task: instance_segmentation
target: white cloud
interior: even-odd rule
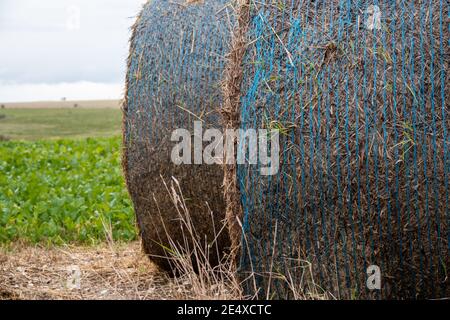
[[[126,58],[128,54],[128,40],[130,36],[130,29],[145,0],[0,0],[0,42],[2,46],[0,53],[1,68],[0,73],[0,83],[12,82],[16,85],[23,84],[25,89],[31,85],[45,83],[49,85],[55,85],[59,83],[73,83],[75,87],[80,83],[124,83],[126,66]],[[0,100],[5,100],[5,93],[4,86],[0,91]],[[74,7],[79,8],[79,17],[73,17],[75,12]],[[68,28],[67,26],[76,24],[77,28]],[[16,100],[22,100],[22,96],[17,96]],[[35,99],[40,99],[38,94]]]

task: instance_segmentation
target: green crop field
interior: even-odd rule
[[[13,110],[0,110],[0,135],[9,138],[0,142],[0,242],[7,243],[18,240],[26,242],[55,244],[70,243],[96,243],[105,239],[105,233],[113,236],[115,240],[132,240],[136,238],[134,218],[130,201],[125,186],[120,163],[121,142],[120,135],[120,110],[88,109],[17,109]]]

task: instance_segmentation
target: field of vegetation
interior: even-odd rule
[[[122,175],[120,161],[121,144],[120,135],[120,110],[92,109],[0,109],[0,135],[4,137],[0,144],[0,242],[5,243],[19,240],[24,242],[56,244],[69,243],[96,243],[110,236],[117,240],[134,240],[136,236],[133,213]],[[109,230],[111,234],[104,235]]]
[[[105,227],[112,226],[114,239],[133,240],[135,233],[130,202],[126,192],[120,168],[120,142],[118,138],[88,138],[77,140],[64,140],[29,142],[18,142],[12,141],[0,143],[0,231],[0,241],[25,240],[36,242],[44,241],[53,243],[76,242],[94,242],[105,238]]]
[[[0,135],[3,139],[22,140],[29,140],[33,141],[46,139],[51,140],[59,139],[63,138],[70,139],[119,136],[121,128],[121,109],[86,109],[64,108],[55,109],[53,108],[31,108],[29,109],[0,109]]]

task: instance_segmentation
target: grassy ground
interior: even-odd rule
[[[0,135],[9,137],[0,141],[0,299],[204,299],[240,298],[240,290],[234,281],[231,264],[223,264],[223,273],[205,263],[197,274],[190,258],[191,252],[178,251],[175,255],[176,266],[181,266],[181,276],[170,279],[156,269],[142,253],[138,242],[132,206],[125,187],[120,163],[121,143],[120,133],[121,121],[120,110],[114,109],[44,108],[16,109],[0,109]],[[81,287],[74,289],[67,285],[70,275],[69,266],[79,268]]]
[[[66,138],[106,137],[120,134],[121,126],[121,113],[120,109],[73,109],[66,108],[58,109],[39,109],[0,109],[0,134],[4,139],[23,140],[36,140]]]
[[[0,108],[0,156],[0,299],[78,299],[90,297],[94,299],[113,298],[151,298],[151,292],[159,281],[155,280],[159,273],[142,255],[138,244],[129,241],[137,239],[132,207],[123,180],[120,162],[121,141],[120,137],[121,115],[120,109],[36,108],[36,104],[26,104],[27,109]],[[69,290],[66,285],[68,274],[67,268],[70,264],[79,266],[82,273],[82,287],[78,290]],[[116,240],[120,245],[111,246]]]

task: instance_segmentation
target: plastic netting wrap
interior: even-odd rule
[[[192,222],[195,227],[201,243],[211,244],[220,228],[224,213],[224,205],[222,188],[223,170],[219,165],[175,165],[171,160],[171,152],[175,142],[170,142],[173,130],[184,129],[193,132],[194,121],[201,121],[204,128],[218,127],[220,118],[221,91],[220,83],[230,36],[230,18],[226,6],[227,1],[179,1],[153,0],[145,5],[133,29],[128,66],[126,97],[124,105],[124,169],[130,194],[132,198],[145,251],[153,256],[153,260],[166,269],[172,268],[165,256],[170,256],[171,244],[166,237],[167,233],[175,243],[185,247],[192,236],[183,231],[180,221],[180,211],[184,214],[183,206],[179,204],[177,209],[163,181],[170,187],[173,177],[177,179]],[[213,247],[223,251],[228,245],[228,238],[223,231]],[[217,263],[216,250],[212,250],[212,263]],[[217,229],[213,230],[213,218]]]
[[[248,22],[247,45],[243,61],[243,75],[239,113],[242,128],[260,128],[277,129],[280,133],[280,169],[278,175],[262,176],[258,166],[240,165],[237,172],[243,215],[243,245],[240,272],[256,272],[247,283],[247,291],[259,290],[260,297],[275,296],[283,298],[315,292],[327,292],[339,298],[433,298],[449,296],[448,280],[449,258],[449,181],[450,175],[449,100],[449,2],[442,0],[391,1],[361,0],[303,0],[269,1],[250,1],[250,18]],[[381,290],[369,290],[367,267],[377,265],[381,271]]]

